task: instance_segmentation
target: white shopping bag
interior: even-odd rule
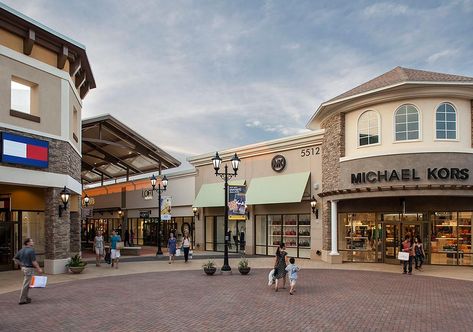
[[[180,256],[181,254],[181,250],[180,249],[176,249],[176,256]]]
[[[45,288],[47,283],[47,276],[32,276],[32,279],[30,284],[30,288]]]
[[[268,277],[268,286],[272,286],[270,285],[274,284],[274,279],[275,269],[272,269],[269,274]]]
[[[189,257],[191,260],[193,256],[193,252],[191,249],[189,252]]]
[[[407,252],[399,252],[398,255],[398,259],[402,261],[408,261],[409,259],[409,253]]]

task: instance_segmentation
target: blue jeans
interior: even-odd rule
[[[415,267],[417,268],[421,268],[423,264],[424,258],[424,256],[422,255],[416,255],[415,258]]]
[[[414,256],[409,256],[409,260],[407,261],[403,261],[404,265],[403,269],[404,273],[407,273],[407,266],[408,268],[408,272],[411,273],[412,273],[412,262],[414,258]]]

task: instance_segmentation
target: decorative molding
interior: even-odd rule
[[[40,117],[35,115],[33,115],[26,113],[14,110],[10,110],[10,116],[17,117],[26,120],[38,123],[40,123]]]

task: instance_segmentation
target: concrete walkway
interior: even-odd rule
[[[189,270],[198,270],[202,269],[202,265],[209,257],[213,259],[219,269],[223,263],[223,253],[201,252],[195,254],[193,259],[186,263],[182,260],[178,260],[172,264],[168,264],[167,258],[162,256],[156,260],[148,261],[131,261],[121,262],[118,269],[111,269],[108,264],[104,264],[100,267],[96,267],[94,263],[89,261],[89,264],[82,274],[70,274],[48,275],[48,284],[53,284],[88,279],[153,272],[165,272]],[[373,263],[356,263],[330,264],[317,260],[298,259],[297,264],[303,269],[345,270],[368,271],[400,274],[402,269],[400,265],[381,264]],[[426,265],[423,272],[414,270],[414,275],[418,275],[445,278],[473,281],[473,272],[472,267]],[[18,291],[22,282],[22,274],[20,270],[0,272],[0,294],[7,293],[13,291]],[[270,270],[274,264],[274,257],[257,256],[249,258],[249,265],[253,268],[264,268]],[[234,273],[238,273],[238,264],[239,258],[232,258],[230,255],[230,264]],[[139,260],[140,256],[135,259]]]

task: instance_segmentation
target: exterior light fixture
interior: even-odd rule
[[[62,211],[67,209],[68,202],[70,197],[70,192],[65,185],[63,189],[60,193],[60,197],[61,201],[63,204],[63,206],[59,205],[59,217],[62,217]]]
[[[320,218],[319,217],[318,212],[319,212],[316,206],[317,206],[317,201],[313,195],[312,198],[312,199],[310,203],[312,210],[312,211],[315,215],[316,219]]]
[[[84,198],[84,203],[85,207],[89,207],[88,206],[90,202],[90,199],[88,195],[86,194]]]
[[[194,215],[198,220],[199,216],[199,209],[197,207],[193,207],[193,208],[192,210]]]
[[[121,217],[123,213],[124,212],[120,209],[119,211],[118,209],[118,213],[119,217]]]

